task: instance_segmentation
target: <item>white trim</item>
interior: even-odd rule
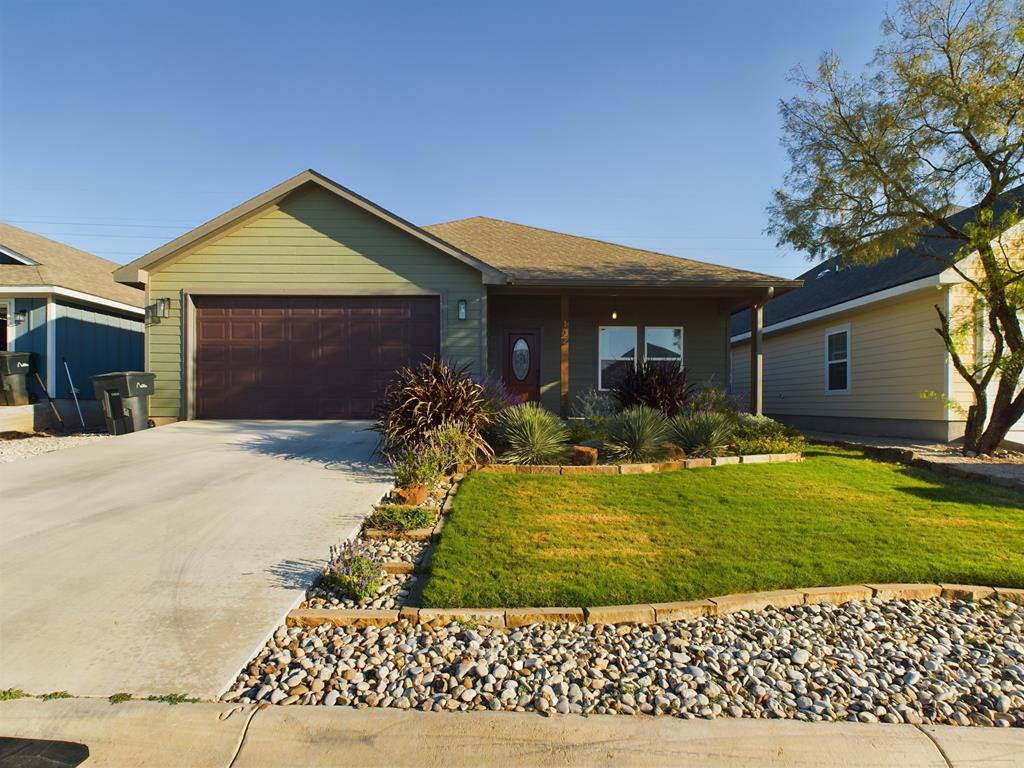
[[[15,304],[14,299],[0,298],[0,305],[6,306],[7,310],[6,320],[4,323],[3,332],[5,343],[4,348],[8,351],[15,351],[14,347],[15,335]]]
[[[640,355],[639,342],[640,326],[633,324],[605,324],[598,326],[597,345],[597,387],[598,391],[609,391],[609,389],[602,386],[602,364],[603,360],[616,361],[626,361],[630,358],[605,358],[602,355],[601,344],[601,332],[606,329],[617,328],[623,328],[632,329],[634,334],[634,356],[632,360],[634,367],[636,366]]]
[[[944,379],[944,414],[947,422],[954,419],[954,414],[952,404],[954,375],[955,369],[952,360],[952,356],[943,344],[945,374]],[[945,290],[944,305],[944,311],[947,318],[953,323],[952,312],[953,308],[952,293],[952,288],[948,286]],[[975,353],[977,356],[977,349]]]
[[[26,266],[39,266],[39,263],[8,247],[0,244],[0,253],[5,255]]]
[[[57,305],[52,296],[47,298],[45,310],[46,326],[46,387],[50,398],[56,398],[56,369],[57,365],[56,357]]]
[[[825,364],[824,368],[825,376],[825,394],[830,396],[841,395],[847,395],[852,393],[852,348],[850,324],[847,323],[825,329],[824,340]],[[830,337],[844,332],[846,336],[846,356],[845,361],[830,361],[829,356],[829,343]],[[846,362],[846,385],[844,389],[833,389],[829,388],[830,372],[830,367],[833,362]]]
[[[146,312],[144,308],[105,298],[84,292],[53,285],[40,285],[38,286],[0,286],[0,290],[5,294],[28,295],[44,295],[51,294],[100,306],[107,307],[144,316]]]
[[[942,277],[947,273],[942,273],[917,280],[877,292],[829,307],[800,315],[780,322],[765,326],[764,333],[766,334],[811,322],[914,292],[930,288],[941,289],[950,283]],[[731,342],[735,344],[749,340],[750,332],[745,332],[731,337]]]

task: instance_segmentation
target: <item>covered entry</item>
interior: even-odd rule
[[[376,403],[399,368],[440,354],[440,317],[438,296],[319,296],[194,296],[196,345],[194,383],[195,417],[207,419],[361,419],[373,417]]]

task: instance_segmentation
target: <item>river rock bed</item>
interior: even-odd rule
[[[327,608],[394,609],[404,605],[415,577],[411,574],[387,574],[379,591],[374,597],[358,601],[346,595],[326,578],[321,578],[308,590],[302,607],[317,609]]]
[[[401,623],[355,630],[346,627],[280,628],[223,698],[230,701],[451,710],[534,711],[545,714],[662,714],[686,718],[738,717],[1024,727],[1024,606],[990,600],[974,603],[936,600],[810,605],[647,626],[577,625],[534,625],[514,629]]]
[[[399,539],[388,539],[372,540],[360,539],[360,544],[383,562],[407,562],[417,565],[430,542],[424,541],[418,541]]]

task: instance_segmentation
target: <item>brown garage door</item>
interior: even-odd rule
[[[375,404],[397,369],[439,354],[439,303],[437,297],[217,297],[195,297],[197,338],[195,385],[196,418],[309,419],[352,419],[373,417]]]

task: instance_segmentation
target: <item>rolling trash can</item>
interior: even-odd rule
[[[102,406],[108,432],[113,435],[118,435],[146,429],[152,425],[148,417],[148,399],[154,390],[155,374],[143,372],[128,371],[103,374],[91,377],[96,397]]]
[[[0,405],[27,405],[30,401],[28,390],[28,377],[32,369],[31,358],[32,352],[19,352],[5,351],[0,353]]]

